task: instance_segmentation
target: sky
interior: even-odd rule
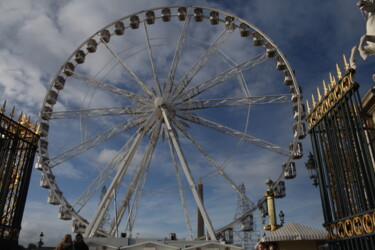
[[[92,0],[49,1],[3,0],[0,4],[0,102],[7,101],[7,113],[15,105],[17,114],[22,111],[30,116],[32,121],[38,121],[39,112],[52,80],[75,50],[90,37],[107,25],[125,16],[150,8],[181,4],[214,8],[230,13],[249,22],[268,36],[284,54],[295,72],[298,85],[302,88],[304,99],[310,100],[318,85],[322,91],[322,80],[329,81],[329,72],[336,74],[336,62],[344,72],[342,56],[350,57],[350,52],[365,32],[365,21],[354,1],[340,0],[315,2],[284,0],[222,1],[112,0],[108,1]],[[188,238],[183,211],[179,197],[176,177],[166,140],[160,140],[153,157],[132,236],[145,237],[167,237],[169,233],[176,232],[179,238]],[[246,144],[193,124],[188,131],[229,175],[237,184],[244,183],[248,197],[255,203],[262,197],[266,189],[266,178],[276,179],[280,173],[282,160],[278,155],[250,147]],[[198,114],[242,131],[248,129],[249,134],[285,146],[291,141],[293,120],[290,104],[277,104],[271,107],[267,106],[232,109],[215,109]],[[38,242],[40,231],[44,234],[43,240],[46,246],[55,246],[65,234],[71,232],[71,221],[63,221],[57,218],[59,207],[47,203],[48,190],[39,186],[41,172],[33,169],[19,241],[24,246]],[[114,156],[135,131],[131,130],[54,168],[53,172],[65,198],[74,203],[90,183]],[[297,178],[286,181],[286,197],[276,200],[276,210],[285,212],[285,223],[294,222],[323,230],[323,218],[319,190],[312,185],[305,167],[306,156],[311,149],[310,139],[308,135],[302,142],[305,156],[297,162]],[[238,198],[223,179],[206,166],[207,162],[184,136],[180,136],[186,158],[196,181],[202,176],[205,187],[204,201],[215,229],[230,223],[236,212]],[[80,119],[64,119],[51,121],[49,139],[49,153],[55,156],[122,121],[122,117],[108,117]],[[96,108],[120,106],[122,99],[107,91],[96,89],[69,78],[70,82],[62,92],[53,110],[72,110],[84,107]],[[117,49],[142,82],[152,83],[152,69],[148,61],[146,43],[137,48],[137,41],[144,39],[144,31],[127,29],[124,40],[111,39],[110,45]],[[96,79],[104,79],[114,86],[125,81],[128,89],[140,93],[127,83],[133,79],[120,72],[120,68],[107,49],[88,55],[79,72]],[[155,25],[147,27],[153,45],[159,49],[154,51],[156,73],[161,72],[170,65],[173,55],[170,49],[177,40],[181,23],[173,20],[167,25],[158,20]],[[274,70],[274,62],[266,62],[252,71],[243,74],[251,95],[274,94],[286,93],[287,87],[283,86],[281,73]],[[186,47],[176,73],[176,78],[182,78],[184,68],[191,66],[194,61],[220,31],[206,21],[198,24],[192,21],[189,35],[199,38]],[[238,64],[260,48],[252,48],[239,36],[231,36],[221,49]],[[360,85],[360,92],[362,97],[373,84],[374,58],[370,57],[364,61],[358,57],[356,80]],[[194,78],[198,83],[223,71],[228,66],[222,58],[215,55]],[[187,205],[195,234],[196,208],[186,181],[182,178]],[[212,89],[212,97],[231,97],[243,89],[235,81],[235,88]],[[81,215],[90,219],[99,201],[96,194],[81,211]],[[139,163],[147,145],[142,143],[134,158]],[[254,214],[258,231],[263,235],[257,210]],[[160,75],[160,82],[168,77]],[[120,232],[125,230],[121,223]]]

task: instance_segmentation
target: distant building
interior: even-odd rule
[[[365,115],[366,128],[368,128],[367,132],[366,130],[366,135],[368,139],[369,147],[375,148],[375,96],[375,86],[373,86],[365,95],[362,100],[362,103],[363,111]],[[371,152],[370,150],[372,161],[373,166],[375,166],[375,157],[372,150]]]
[[[243,248],[231,245],[228,245],[223,242],[214,241],[194,240],[174,239],[143,238],[113,238],[95,237],[90,238],[86,238],[85,241],[90,248],[90,249],[101,250],[103,249],[108,250],[122,249],[127,250],[242,250]]]
[[[272,244],[276,246],[278,250],[316,250],[321,245],[325,244],[326,236],[327,234],[323,231],[295,223],[289,223],[274,231],[268,233],[259,241],[268,246]]]

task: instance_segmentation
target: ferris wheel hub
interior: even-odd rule
[[[167,102],[166,98],[162,97],[156,97],[154,101],[154,104],[156,108],[160,107],[166,104],[167,104]]]
[[[156,97],[154,101],[154,107],[157,109],[162,107],[167,109],[171,111],[172,109],[173,111],[173,104],[172,106],[170,102],[169,102],[167,98],[163,97]]]

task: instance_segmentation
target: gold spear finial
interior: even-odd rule
[[[27,126],[30,130],[31,129],[33,124],[32,124],[31,120],[31,116],[28,116],[27,122]]]
[[[322,98],[319,87],[317,87],[318,98],[318,102],[319,102],[323,99]]]
[[[342,78],[342,74],[340,69],[337,63],[336,64],[337,76],[338,80],[341,80]]]
[[[0,114],[4,114],[6,110],[6,101],[4,101],[2,108],[0,110]]]
[[[332,88],[336,85],[336,81],[334,76],[330,73],[329,72],[330,79],[330,83]]]
[[[35,131],[35,133],[40,135],[41,131],[41,127],[39,122],[38,121],[35,125],[34,133]]]
[[[22,110],[17,119],[18,120],[16,121],[20,123],[22,120],[23,115],[23,111]]]
[[[15,110],[15,106],[13,106],[12,110],[9,115],[10,119],[13,119]]]
[[[343,56],[344,66],[346,71],[349,71],[350,67],[347,61],[345,54],[343,54]]]
[[[306,98],[306,103],[308,116],[311,112],[311,111],[308,100]]]
[[[316,108],[316,104],[317,105],[315,101],[314,95],[312,93],[312,102],[313,108]]]
[[[27,115],[25,114],[24,113],[21,119],[21,124],[25,126],[27,125]]]
[[[328,93],[328,91],[325,80],[323,80],[322,83],[323,83],[324,95],[326,96]]]

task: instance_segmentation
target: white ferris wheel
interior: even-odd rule
[[[247,160],[252,155],[268,154],[278,159],[274,185],[275,189],[283,183],[282,179],[295,177],[295,165],[293,159],[302,158],[302,147],[299,141],[306,136],[303,120],[305,115],[301,89],[297,84],[294,73],[285,56],[268,36],[249,22],[227,12],[211,8],[196,6],[168,6],[141,11],[117,20],[101,29],[86,40],[69,56],[55,76],[46,94],[40,113],[41,136],[38,149],[39,155],[35,166],[42,172],[40,185],[49,189],[48,203],[59,206],[59,219],[73,220],[73,229],[89,236],[115,236],[119,227],[123,227],[131,235],[139,209],[147,205],[142,205],[143,197],[165,192],[178,196],[190,236],[194,239],[189,210],[192,200],[202,214],[209,235],[213,240],[217,238],[218,229],[210,219],[208,199],[203,205],[196,188],[198,179],[202,178],[212,187],[225,184],[233,191],[234,197],[241,196],[249,205],[251,214],[261,206],[262,200],[255,204],[243,193],[232,176],[232,167],[239,158]],[[243,166],[244,170],[255,166]],[[166,180],[173,175],[174,181]],[[226,226],[241,222],[237,220]]]

